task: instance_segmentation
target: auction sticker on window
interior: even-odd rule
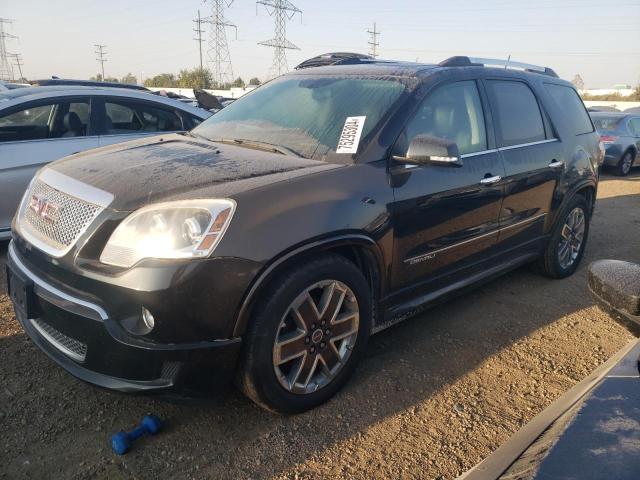
[[[357,151],[364,124],[367,116],[355,116],[353,117],[347,117],[336,149],[336,154],[355,154]]]

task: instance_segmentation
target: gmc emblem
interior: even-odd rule
[[[53,223],[57,219],[59,208],[59,206],[49,201],[46,197],[39,195],[32,195],[30,199],[29,205],[29,209],[33,211],[37,215],[48,222]]]

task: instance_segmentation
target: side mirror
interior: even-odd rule
[[[403,163],[422,165],[429,164],[444,166],[462,166],[462,162],[457,145],[456,143],[449,140],[428,135],[418,135],[413,138],[410,144],[405,157],[393,156],[394,160]]]
[[[640,337],[640,265],[628,262],[613,260],[601,260],[590,264],[588,271],[588,284],[590,292],[600,307],[611,314],[613,318],[635,335]]]

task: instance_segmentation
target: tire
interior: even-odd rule
[[[627,176],[630,172],[633,165],[635,159],[635,155],[631,150],[627,150],[623,155],[618,163],[615,168],[614,173],[618,176]]]
[[[576,271],[583,256],[589,232],[591,209],[585,197],[577,193],[568,203],[559,216],[543,255],[537,263],[537,270],[544,275],[556,279],[560,279],[570,276]],[[577,224],[571,223],[578,221],[578,216],[582,216],[582,228]],[[565,256],[569,248],[569,257]],[[577,239],[580,235],[580,240],[578,245]],[[578,230],[582,230],[581,237]]]
[[[352,262],[336,254],[324,254],[316,258],[307,260],[275,277],[253,310],[252,318],[246,332],[237,380],[238,385],[245,395],[262,407],[275,412],[285,414],[299,413],[315,407],[329,400],[349,379],[365,350],[372,324],[372,295],[365,277]]]

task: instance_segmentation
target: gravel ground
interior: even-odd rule
[[[372,337],[366,357],[347,387],[327,404],[311,412],[293,417],[279,417],[261,410],[234,391],[202,403],[170,403],[146,397],[129,397],[99,390],[75,380],[52,363],[31,344],[15,321],[6,295],[0,296],[0,423],[3,433],[0,443],[0,478],[236,478],[240,479],[329,478],[453,478],[486,457],[520,427],[629,341],[631,336],[594,306],[586,291],[586,265],[592,260],[609,257],[640,262],[640,173],[624,179],[604,176],[585,260],[577,275],[561,281],[544,280],[524,267],[467,295]],[[111,454],[108,441],[112,432],[131,427],[148,411],[167,420],[167,430],[155,438],[143,440],[124,458]]]

